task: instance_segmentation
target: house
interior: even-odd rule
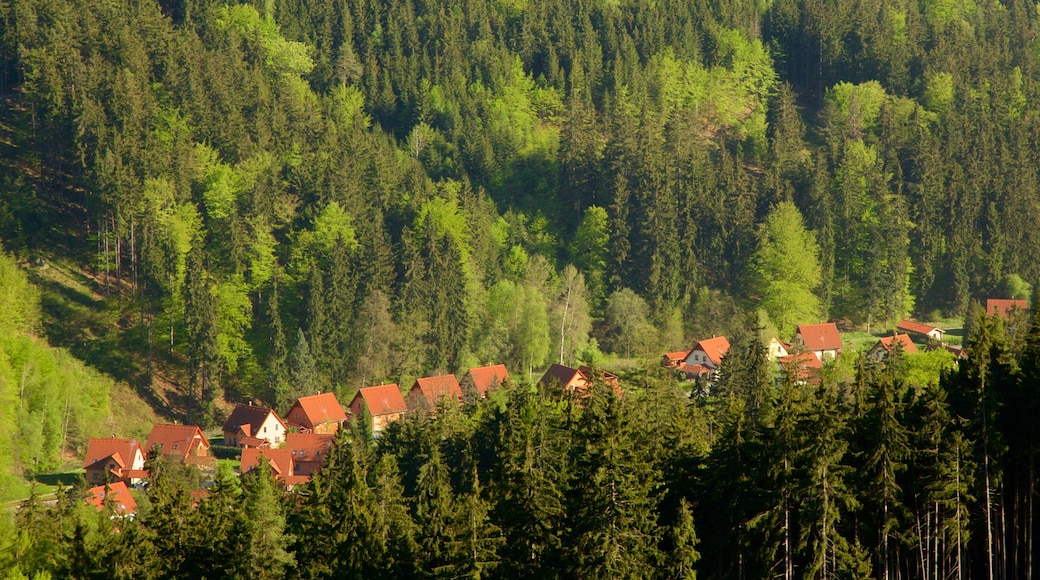
[[[769,360],[774,361],[780,358],[790,356],[792,349],[791,345],[780,340],[774,336],[770,340],[767,346],[767,356]]]
[[[894,334],[893,336],[881,338],[868,352],[867,356],[872,359],[879,362],[885,360],[888,356],[897,346],[901,346],[903,354],[916,354],[918,351],[908,334]]]
[[[341,424],[347,419],[345,412],[334,394],[330,392],[298,398],[285,416],[286,423],[304,433],[336,434]]]
[[[836,358],[844,348],[837,327],[834,323],[821,323],[817,324],[799,325],[794,339],[792,343],[795,347],[800,346],[812,353],[822,362],[825,358]]]
[[[730,347],[728,340],[725,337],[719,336],[697,342],[689,352],[685,360],[685,365],[703,365],[713,372],[717,370],[721,364],[721,362]]]
[[[677,368],[682,367],[685,363],[685,359],[690,355],[690,350],[686,350],[682,351],[678,351],[664,354],[661,363],[664,368]]]
[[[901,330],[907,333],[918,335],[933,341],[940,342],[943,340],[944,330],[939,328],[909,320],[903,320],[896,326],[897,330]]]
[[[155,424],[150,433],[145,446],[145,450],[150,453],[155,447],[169,460],[180,464],[200,466],[214,466],[217,460],[209,455],[210,444],[199,427],[191,425],[163,424]]]
[[[1012,311],[1017,310],[1025,312],[1030,308],[1027,300],[1013,299],[987,299],[986,306],[986,314],[992,316],[999,316],[1005,319],[1009,318]]]
[[[100,485],[87,489],[86,502],[101,511],[105,508],[106,499],[116,515],[124,517],[133,516],[137,511],[138,507],[136,501],[125,483],[121,481],[117,481],[108,485]]]
[[[783,377],[790,377],[795,384],[815,384],[819,382],[822,368],[822,361],[812,353],[808,352],[800,352],[777,358],[776,360]]]
[[[471,368],[463,379],[462,385],[472,386],[480,397],[485,398],[489,392],[500,386],[509,380],[509,374],[504,364],[494,365],[476,368]]]
[[[454,374],[446,374],[437,376],[418,378],[408,392],[408,406],[410,410],[422,409],[433,410],[442,399],[450,398],[462,403],[462,390]]]
[[[554,363],[549,368],[539,381],[540,386],[561,388],[564,392],[573,393],[583,398],[591,395],[588,392],[593,370],[586,366],[581,366],[577,369]],[[620,398],[623,394],[618,381],[618,376],[605,371],[600,371],[600,380],[611,386]]]
[[[351,420],[359,420],[363,415],[363,411],[366,407],[372,421],[371,430],[374,435],[378,435],[390,423],[403,417],[408,408],[397,384],[390,384],[361,388],[349,404]]]
[[[286,431],[286,424],[273,409],[250,404],[238,404],[226,421],[222,429],[226,446],[251,447],[279,447],[284,440]]]
[[[295,461],[288,448],[281,448],[277,449],[267,448],[248,447],[243,449],[240,464],[240,473],[244,475],[257,469],[262,461],[266,461],[270,467],[273,478],[282,483],[290,489],[295,485],[308,481],[310,477],[297,475]]]
[[[83,466],[86,471],[85,475],[88,483],[96,485],[121,481],[132,485],[138,483],[147,475],[144,469],[145,456],[137,439],[96,438],[90,440]]]
[[[322,466],[335,438],[334,434],[306,433],[287,433],[285,448],[289,451],[294,463],[294,474],[300,476],[310,476]]]

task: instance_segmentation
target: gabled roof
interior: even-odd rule
[[[244,474],[258,467],[261,460],[267,460],[276,479],[282,479],[294,474],[294,461],[289,448],[272,449],[268,448],[257,448],[249,447],[242,450],[240,466],[240,473]]]
[[[986,314],[993,316],[1000,316],[1004,318],[1008,318],[1012,310],[1016,309],[1026,311],[1030,308],[1027,300],[1011,299],[987,299],[986,308]]]
[[[89,440],[87,452],[83,465],[84,468],[89,468],[94,464],[112,457],[120,467],[132,466],[136,452],[140,447],[139,441],[135,439],[95,438]]]
[[[238,404],[226,421],[222,429],[225,432],[235,433],[241,428],[246,435],[255,435],[271,413],[284,427],[285,423],[274,410],[265,407],[248,404]],[[248,425],[248,432],[246,429]]]
[[[821,323],[817,324],[798,325],[797,330],[797,335],[801,337],[802,343],[808,351],[842,350],[843,346],[837,327],[834,323]]]
[[[577,369],[554,363],[553,363],[540,379],[538,384],[547,385],[557,381],[561,386],[565,387],[570,384],[576,377],[587,382],[587,377]]]
[[[285,417],[293,424],[298,424],[310,428],[327,423],[342,422],[346,420],[346,415],[342,407],[333,393],[329,392],[298,398]],[[298,420],[295,416],[294,411],[298,406],[303,414]]]
[[[289,450],[295,461],[322,461],[330,448],[335,438],[334,434],[294,433],[288,433],[286,436],[286,443],[284,448]]]
[[[687,375],[702,376],[707,375],[711,373],[711,369],[701,364],[685,364],[679,369]]]
[[[937,331],[941,334],[946,332],[945,331],[936,327],[931,326],[910,320],[903,320],[897,325],[896,329],[923,335],[928,335],[933,332]]]
[[[890,337],[882,337],[875,346],[879,346],[889,353],[894,349],[894,343],[899,342],[902,346],[902,351],[906,354],[915,354],[918,352],[915,345],[907,334],[896,334]]]
[[[172,455],[183,457],[187,456],[193,441],[196,437],[200,438],[200,443],[207,448],[211,446],[199,427],[191,425],[163,424],[155,424],[147,440],[144,450],[149,453],[157,444],[163,454]]]
[[[479,395],[483,397],[491,390],[505,383],[509,378],[509,374],[504,364],[494,365],[470,369],[467,374]]]
[[[662,364],[673,367],[681,365],[684,360],[688,357],[690,350],[686,350],[682,351],[679,351],[667,353],[662,357]]]
[[[355,397],[350,406],[354,408],[354,402],[360,397],[364,402],[372,416],[377,416],[403,413],[407,411],[407,406],[397,384],[388,384],[361,388]]]
[[[716,367],[720,365],[722,359],[728,351],[730,344],[724,336],[719,336],[708,339],[702,340],[696,343],[691,351],[696,350],[700,350],[705,353],[708,358]]]
[[[108,497],[115,513],[125,516],[136,513],[137,509],[137,504],[125,483],[121,481],[117,481],[108,486]],[[103,509],[106,496],[106,485],[102,485],[91,488],[87,491],[86,500],[87,504],[95,506],[99,510]]]
[[[418,378],[409,392],[410,397],[414,396],[417,392],[421,394],[432,407],[442,398],[446,396],[462,401],[462,393],[461,388],[454,374]]]

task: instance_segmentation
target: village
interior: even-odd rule
[[[471,368],[460,381],[453,373],[418,378],[404,394],[397,383],[361,387],[345,408],[332,392],[299,397],[285,413],[251,402],[236,404],[221,429],[222,444],[214,447],[198,425],[155,424],[144,443],[132,438],[91,438],[82,466],[89,489],[85,501],[101,510],[110,505],[116,517],[133,517],[138,508],[132,489],[146,486],[149,476],[145,463],[150,453],[160,453],[167,462],[201,470],[210,482],[218,464],[215,449],[231,450],[238,459],[238,474],[249,474],[266,462],[274,479],[287,491],[307,482],[322,466],[338,432],[353,422],[376,438],[392,423],[411,413],[435,413],[440,405],[485,399],[493,390],[511,381],[505,364]],[[835,322],[797,325],[795,335],[788,343],[774,336],[764,346],[778,384],[786,379],[801,384],[818,384],[824,365],[840,356],[848,348]],[[660,366],[674,371],[679,380],[691,383],[691,396],[708,394],[717,377],[731,343],[724,335],[697,340],[690,349],[663,354]],[[867,360],[882,363],[896,350],[909,355],[943,348],[959,360],[965,355],[961,346],[949,344],[941,328],[907,319],[896,324],[896,333],[879,338],[863,351]],[[620,398],[624,396],[619,375],[585,366],[575,368],[553,363],[537,381],[538,387],[559,389],[580,401],[590,395],[590,386],[597,381],[609,386]],[[990,299],[986,303],[986,315],[1009,319],[1015,311],[1027,312],[1030,306],[1026,300]]]

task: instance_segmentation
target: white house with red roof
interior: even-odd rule
[[[799,325],[792,344],[797,350],[799,346],[812,353],[822,362],[826,358],[835,358],[842,352],[843,344],[837,326],[833,323],[820,323],[816,324]]]
[[[346,413],[334,394],[329,392],[298,398],[286,414],[285,419],[288,425],[296,428],[302,433],[312,433],[335,434],[338,430],[341,424],[347,420]]]
[[[906,319],[897,324],[897,330],[901,330],[907,333],[919,335],[933,341],[941,342],[945,331],[937,327],[920,323],[912,320]]]
[[[95,438],[89,441],[86,455],[83,466],[86,471],[87,482],[95,485],[120,481],[133,485],[141,481],[147,475],[144,470],[145,456],[137,439]]]
[[[711,371],[716,371],[731,345],[725,336],[717,336],[712,338],[698,341],[689,352],[683,364],[693,367],[695,365],[701,365]]]
[[[287,429],[286,424],[273,409],[250,404],[241,404],[237,405],[223,426],[224,442],[225,446],[252,447],[279,447],[284,440]]]
[[[349,406],[351,421],[359,420],[363,415],[366,408],[372,420],[370,427],[373,434],[377,435],[392,422],[403,417],[408,410],[408,407],[397,384],[387,384],[361,388],[352,400]]]

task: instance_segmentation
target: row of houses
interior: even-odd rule
[[[289,487],[305,482],[321,466],[336,434],[343,422],[360,419],[366,406],[372,422],[372,431],[377,434],[391,421],[401,417],[409,410],[432,409],[444,397],[463,400],[463,388],[453,374],[420,378],[413,384],[406,401],[397,385],[384,385],[362,388],[345,410],[333,393],[322,393],[298,398],[282,418],[274,409],[248,403],[236,405],[222,427],[224,446],[241,447],[240,473],[246,473],[267,461],[276,478]],[[106,492],[121,494],[119,486],[139,484],[149,476],[144,466],[147,454],[155,450],[173,463],[204,468],[216,466],[216,460],[210,453],[211,444],[198,426],[173,424],[155,424],[143,446],[137,439],[113,438],[96,438],[89,441],[83,465],[88,483],[95,485],[89,495],[100,506]],[[508,380],[509,375],[503,364],[471,369],[462,381],[481,397]]]
[[[840,355],[845,347],[836,323],[825,323],[798,325],[793,339],[789,343],[772,336],[767,346],[767,358],[776,363],[778,373],[791,376],[800,381],[815,380],[824,362]],[[706,380],[710,383],[714,381],[723,359],[731,346],[726,337],[714,336],[696,342],[691,349],[668,353],[662,356],[662,366],[679,370],[687,380]],[[896,328],[905,331],[878,340],[868,352],[868,356],[876,360],[882,360],[898,346],[905,353],[912,354],[918,351],[910,335],[915,334],[931,342],[941,343],[944,331],[939,328],[904,319]]]

